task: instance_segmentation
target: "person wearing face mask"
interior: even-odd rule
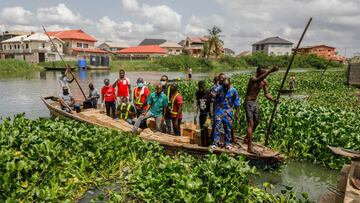
[[[156,92],[151,93],[148,98],[147,101],[148,106],[147,107],[137,120],[133,127],[132,131],[133,133],[137,132],[137,131],[144,119],[151,118],[151,117],[155,118],[156,128],[157,131],[161,132],[161,128],[162,124],[164,121],[164,117],[166,113],[166,109],[168,104],[166,95],[164,94],[162,89],[162,85],[158,84],[157,86],[156,84]]]
[[[234,120],[233,109],[236,108],[235,116],[235,120],[238,120],[239,116],[240,99],[237,90],[233,87],[232,87],[229,79],[225,78],[222,82],[222,84],[215,88],[212,94],[216,93],[215,94],[214,122],[213,143],[211,148],[215,148],[219,146],[220,142],[220,131],[223,126],[225,137],[224,141],[226,149],[232,149],[232,137],[231,133],[232,125]]]
[[[136,108],[136,116],[138,117],[144,112],[147,107],[147,100],[151,92],[150,91],[145,85],[143,78],[138,78],[137,81],[137,85],[134,89],[133,96],[134,97],[133,101]],[[141,123],[140,127],[142,128],[146,128],[146,119]]]
[[[172,129],[170,129],[171,134],[173,134],[177,136],[180,136],[180,126],[182,118],[182,111],[183,99],[182,95],[178,92],[178,88],[176,84],[172,84],[171,86],[170,84],[170,91],[172,96],[171,96],[169,108],[170,118],[170,122],[166,122],[171,124],[173,125],[167,127],[170,128],[172,127]]]

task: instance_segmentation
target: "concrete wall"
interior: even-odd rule
[[[182,54],[182,48],[172,48],[168,47],[163,49],[167,50],[166,51],[168,55],[178,55]]]
[[[259,45],[259,49],[257,51],[257,46],[255,45],[252,46],[252,51],[253,53],[258,52],[263,52],[268,55],[273,55],[277,56],[282,55],[290,55],[292,51],[292,46],[290,45],[271,44],[270,44],[264,44],[263,47],[263,49],[261,49],[262,47],[261,45]]]

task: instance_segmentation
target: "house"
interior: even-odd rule
[[[244,51],[240,53],[236,56],[238,57],[247,56],[251,56],[252,54],[252,52],[250,51]]]
[[[200,57],[204,48],[204,43],[208,41],[208,38],[204,37],[187,37],[184,42],[184,52],[189,55],[195,56],[196,57]]]
[[[48,36],[42,33],[37,33],[30,35],[24,35],[18,36],[5,40],[1,42],[2,51],[2,55],[6,58],[13,58],[35,63],[49,61],[59,60],[61,59],[59,55],[56,50],[58,50],[61,55],[63,55],[63,51],[64,41],[56,37],[51,37],[56,47],[56,49],[55,48],[49,39]]]
[[[235,55],[235,51],[234,51],[229,48],[224,48],[224,54],[228,56],[234,56]]]
[[[120,42],[108,41],[107,41],[103,43],[98,46],[99,49],[105,50],[110,52],[122,50],[122,49],[130,47],[128,44]]]
[[[7,31],[3,32],[0,36],[0,42],[14,37],[24,35],[29,35],[33,34],[32,32],[20,31]]]
[[[162,48],[158,45],[146,45],[144,46],[139,46],[129,47],[115,52],[118,56],[119,59],[131,59],[129,60],[138,59],[144,59],[151,58],[155,57],[166,56],[167,54],[166,50]]]
[[[95,47],[95,42],[98,42],[95,38],[81,30],[66,30],[62,31],[57,31],[49,32],[47,33],[51,36],[57,37],[65,42],[64,49],[64,53],[67,55],[75,57],[88,57],[91,55],[97,55],[106,54],[107,52],[103,50],[96,48]]]
[[[302,47],[298,49],[298,53],[303,54],[314,54],[318,56],[319,57],[323,57],[328,60],[336,61],[341,62],[341,63],[345,61],[345,58],[341,56],[336,55],[335,48],[327,45],[312,45],[314,46],[310,46]]]
[[[269,55],[279,56],[280,55],[290,55],[292,51],[292,47],[293,43],[284,39],[281,38],[277,36],[275,37],[270,37],[252,44],[252,53],[261,52],[266,54]]]
[[[166,50],[168,56],[169,55],[178,55],[182,54],[183,48],[182,46],[175,42],[174,42],[169,41],[165,42],[159,45],[162,48]]]
[[[143,42],[142,40],[138,46],[154,45],[159,45],[167,41],[164,39],[144,39]]]

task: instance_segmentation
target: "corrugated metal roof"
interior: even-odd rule
[[[164,49],[157,45],[148,45],[144,46],[140,46],[130,47],[123,49],[119,51],[114,52],[116,53],[121,54],[166,54],[166,51]]]
[[[252,45],[255,45],[270,44],[279,44],[292,45],[293,43],[284,39],[281,38],[277,36],[275,37],[273,37],[267,38],[263,40],[257,42]]]
[[[165,48],[182,48],[182,46],[175,42],[170,41],[166,41],[168,42],[165,42],[161,44],[160,43],[160,47]]]
[[[167,41],[164,39],[144,39],[143,41],[139,43],[139,46],[152,45],[159,45]]]
[[[47,32],[50,36],[54,36],[58,37],[58,38],[63,40],[68,39],[72,39],[85,41],[96,42],[97,40],[93,37],[81,30],[65,30],[63,31],[59,31]]]
[[[20,42],[29,36],[25,35],[19,35],[21,36],[17,36],[3,41],[0,43],[7,43]]]
[[[14,37],[7,40],[5,40],[1,43],[6,43],[23,42],[40,41],[44,42],[48,42],[49,40],[48,36],[46,34],[40,33],[36,33],[29,36],[30,35],[23,35]],[[52,39],[56,38],[62,42],[64,42],[56,37],[51,37]]]

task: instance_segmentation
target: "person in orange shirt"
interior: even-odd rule
[[[178,88],[176,84],[172,84],[170,87],[171,96],[169,108],[170,112],[170,116],[171,120],[172,128],[171,134],[173,134],[177,136],[180,136],[180,126],[182,119],[182,113],[183,99],[182,95],[178,92]]]
[[[105,86],[102,87],[101,92],[101,101],[103,102],[105,101],[106,112],[108,116],[109,116],[115,119],[116,118],[115,111],[115,103],[116,99],[115,92],[115,88],[113,88],[110,84],[110,83],[109,79],[105,79],[104,82]],[[111,110],[111,115],[110,113]]]
[[[145,85],[143,78],[142,79],[141,77],[137,79],[137,85],[134,89],[133,96],[134,97],[133,102],[135,106],[136,110],[136,114],[138,118],[147,108],[147,99],[151,92],[150,91]],[[146,128],[146,120],[144,120],[140,126],[142,128]]]

